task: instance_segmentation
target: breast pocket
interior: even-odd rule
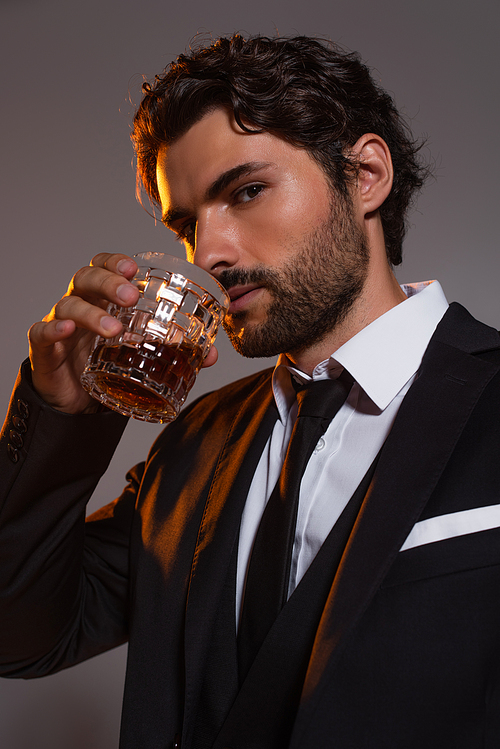
[[[471,531],[454,536],[425,541],[421,535],[419,545],[404,545],[395,560],[381,587],[385,588],[411,581],[419,580],[497,565],[500,565],[500,527],[485,530]],[[433,538],[429,533],[428,538]]]

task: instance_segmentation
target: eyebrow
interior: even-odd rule
[[[204,196],[204,202],[208,202],[213,200],[235,181],[241,177],[250,175],[257,171],[273,165],[269,162],[248,162],[234,167],[219,175],[207,189]],[[178,220],[184,218],[190,214],[190,210],[177,206],[173,206],[163,212],[161,221],[165,226],[169,227]]]

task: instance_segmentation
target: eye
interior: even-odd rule
[[[183,225],[183,226],[176,230],[177,238],[178,241],[185,242],[193,244],[196,231],[196,221],[192,221]]]
[[[264,185],[258,184],[255,184],[246,186],[236,193],[236,198],[237,202],[242,203],[250,202],[258,196],[264,189]]]

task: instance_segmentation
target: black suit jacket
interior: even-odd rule
[[[275,417],[269,371],[248,378],[198,400],[160,435],[146,462],[129,473],[129,484],[120,498],[94,515],[83,530],[84,505],[118,440],[125,420],[114,414],[72,417],[59,414],[40,403],[24,381],[17,385],[1,443],[2,501],[0,512],[0,658],[4,676],[36,676],[62,668],[130,639],[121,742],[123,748],[159,749],[173,745],[175,735],[182,734],[182,747],[190,746],[211,639],[250,481]],[[317,631],[291,736],[272,738],[273,704],[280,690],[280,664],[288,658],[278,620],[271,638],[259,655],[214,745],[220,749],[330,748],[341,749],[497,748],[500,742],[500,528],[492,527],[399,551],[416,522],[500,504],[500,341],[497,332],[474,321],[460,305],[452,305],[433,336],[417,378],[402,404],[335,577]],[[22,408],[20,399],[30,412],[15,463],[6,450]]]

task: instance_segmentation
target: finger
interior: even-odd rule
[[[113,254],[107,253],[100,253],[91,260],[90,265],[94,267],[101,267],[125,277],[130,280],[135,274],[138,268],[137,264],[133,259],[126,255],[118,253]]]
[[[54,321],[55,323],[53,335],[60,335],[66,330],[65,326],[57,328],[57,322],[73,322],[78,328],[82,328],[107,338],[117,335],[122,329],[122,323],[115,318],[107,314],[101,307],[90,303],[78,296],[74,295],[68,295],[62,299],[55,306],[51,314],[47,320],[47,323]]]
[[[212,346],[203,362],[202,366],[203,368],[213,366],[217,362],[218,358],[218,352],[216,347]]]
[[[78,271],[73,278],[66,296],[77,296],[104,307],[110,302],[122,306],[131,306],[137,302],[139,295],[138,289],[123,276],[99,266],[86,266]]]
[[[47,322],[40,322],[33,324],[28,332],[28,337],[31,345],[40,348],[50,347],[54,344],[67,338],[73,334],[76,328],[74,321],[70,320],[54,320]]]

